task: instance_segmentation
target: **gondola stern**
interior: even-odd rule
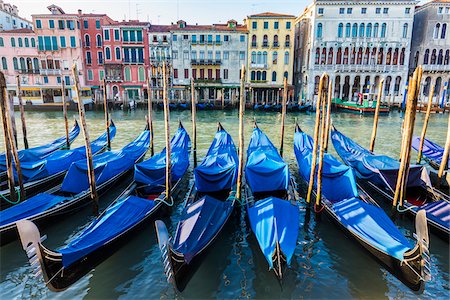
[[[272,256],[272,262],[273,266],[272,268],[280,284],[281,285],[282,285],[283,277],[283,272],[285,268],[286,264],[286,257],[282,251],[281,248],[279,241],[276,241],[276,245],[275,250]]]
[[[157,236],[158,243],[161,253],[164,270],[168,282],[172,284],[176,289],[177,287],[173,268],[171,255],[172,251],[172,245],[171,238],[169,234],[166,226],[164,222],[160,220],[156,220],[155,225]]]

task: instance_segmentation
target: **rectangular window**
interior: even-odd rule
[[[380,14],[381,12],[381,8],[376,8],[376,14]]]
[[[60,36],[60,44],[61,48],[66,48],[66,41],[64,36]]]
[[[229,51],[224,51],[223,54],[223,58],[224,60],[228,60],[229,58]]]
[[[52,42],[52,49],[53,51],[57,51],[58,49],[58,45],[57,38],[56,36],[52,36],[51,38]]]
[[[120,33],[119,29],[114,29],[114,39],[115,41],[119,41],[120,39]]]
[[[128,42],[129,40],[129,32],[127,31],[123,31],[122,35],[123,37],[123,41]]]
[[[110,31],[109,29],[105,29],[104,32],[104,39],[105,41],[109,41],[110,39]]]
[[[92,81],[93,79],[93,71],[90,69],[87,70],[88,76],[88,81]]]
[[[200,69],[200,79],[204,79],[205,78],[204,69]]]
[[[193,79],[197,79],[197,70],[196,69],[192,69],[192,75]]]
[[[96,29],[100,29],[101,28],[100,21],[101,20],[96,20]]]
[[[339,10],[339,14],[345,14],[345,8],[340,8]]]
[[[245,35],[240,35],[240,42],[245,42]]]
[[[71,48],[76,48],[76,38],[75,36],[71,36],[70,39]]]
[[[191,58],[192,60],[196,60],[197,58],[197,50],[196,52],[195,50],[191,52]]]
[[[42,28],[42,25],[41,20],[36,20],[36,28],[40,28],[38,29]]]
[[[178,69],[173,69],[173,75],[175,79],[178,79]]]
[[[45,84],[48,84],[49,81],[47,76],[44,76],[43,79]]]
[[[58,20],[58,27],[60,30],[64,30],[65,28],[65,24],[64,20]]]
[[[174,50],[172,53],[173,60],[174,59],[178,59],[178,51]]]
[[[268,29],[269,26],[267,21],[264,21],[263,26],[264,29]]]
[[[347,8],[347,14],[352,14],[352,8]]]
[[[51,52],[52,48],[51,41],[51,37],[49,36],[44,36],[44,50],[50,50]]]
[[[216,69],[215,79],[218,80],[220,80],[220,69]]]
[[[208,35],[207,38],[208,44],[212,44],[212,35]]]
[[[231,40],[231,36],[229,35],[224,35],[224,41],[226,42],[230,42]]]
[[[61,77],[59,76],[55,79],[57,79],[57,83],[60,84],[61,82]]]
[[[252,23],[252,29],[257,29],[257,23],[258,22],[254,21]]]
[[[84,20],[83,23],[83,25],[84,29],[88,29],[89,25],[88,27],[88,20]]]
[[[136,31],[137,35],[137,40],[138,42],[142,42],[143,41],[143,37],[142,32],[143,31],[140,30]]]
[[[199,38],[201,40],[199,40],[202,45],[205,41],[205,35],[200,35]]]
[[[220,51],[216,51],[215,54],[215,58],[216,60],[220,60],[221,58],[221,52]]]
[[[389,8],[383,8],[383,14],[388,14],[389,10]]]
[[[184,78],[187,79],[189,78],[189,70],[188,69],[184,69]]]
[[[183,40],[188,40],[189,38],[189,36],[187,35],[183,35]]]
[[[88,51],[86,53],[86,64],[90,65],[91,63],[92,65],[92,60],[91,53],[92,52]]]
[[[291,29],[291,22],[289,21],[287,22],[286,23],[286,29]]]
[[[101,82],[104,78],[104,70],[99,70],[99,79]]]
[[[405,8],[405,14],[410,14],[410,8]]]
[[[213,52],[214,51],[210,50],[207,52],[208,56],[208,60],[212,60],[213,58]]]
[[[240,51],[239,54],[239,59],[241,60],[245,60],[245,51]]]
[[[213,75],[212,77],[213,71],[212,73],[213,70],[212,69],[208,69],[208,79],[211,80],[213,79]]]
[[[54,21],[55,20],[49,20],[49,27],[50,29],[54,29],[54,24],[55,26]]]
[[[361,14],[366,14],[367,12],[367,8],[361,8]]]
[[[228,69],[224,69],[223,79],[224,77],[224,79],[228,79]]]
[[[191,38],[192,43],[196,43],[197,41],[197,36],[196,35],[192,35]]]
[[[189,51],[185,50],[183,53],[183,59],[188,60],[189,58]]]
[[[97,55],[98,57],[98,64],[103,64],[103,52],[100,51],[96,53],[99,55]]]
[[[173,41],[177,41],[177,35],[173,35],[172,39]]]
[[[200,60],[204,60],[205,58],[205,52],[204,51],[200,51],[199,54],[199,58]]]
[[[64,80],[66,85],[70,85],[70,76],[65,76]]]
[[[276,21],[274,23],[274,29],[279,29],[279,23],[280,22]]]
[[[216,43],[220,43],[221,41],[221,36],[220,35],[216,35],[216,41],[215,39]]]
[[[42,36],[38,36],[38,50],[43,51],[44,49],[44,41]]]
[[[318,8],[318,13],[319,15],[323,15],[324,11],[324,8]]]
[[[70,20],[67,20],[66,23],[68,29],[71,30],[75,30],[75,26],[74,21]]]

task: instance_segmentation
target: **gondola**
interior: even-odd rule
[[[283,160],[275,147],[265,134],[260,130],[255,121],[255,125],[247,151],[247,161],[245,169],[246,186],[245,190],[246,208],[251,228],[269,265],[269,270],[273,270],[281,284],[286,267],[289,266],[297,243],[299,219],[298,195],[294,187],[294,182],[290,175],[288,166]]]
[[[428,139],[425,138],[424,141],[422,152],[423,157],[430,166],[436,170],[438,170],[441,164],[444,152],[444,148]],[[412,148],[417,151],[419,150],[420,141],[420,137],[415,136],[412,141]],[[450,157],[447,162],[446,169],[450,166]]]
[[[172,241],[165,225],[161,220],[155,222],[159,246],[162,253],[165,272],[169,280],[178,291],[183,291],[195,272],[198,268],[208,248],[217,238],[232,214],[236,202],[235,198],[238,163],[238,159],[234,143],[230,135],[219,124],[219,128],[206,156],[198,167],[194,169],[194,183],[191,187],[174,236]]]
[[[421,210],[417,214],[416,219],[417,243],[413,245],[407,240],[381,208],[367,195],[358,190],[352,168],[344,165],[330,154],[325,154],[323,158],[322,185],[322,204],[325,214],[350,238],[355,241],[368,251],[374,258],[380,262],[395,276],[414,291],[424,291],[425,281],[430,279],[430,261],[428,249],[429,243],[425,211]],[[308,184],[310,177],[313,148],[313,139],[305,133],[296,125],[294,140],[294,149],[301,178]]]
[[[43,191],[53,188],[55,185],[60,184],[71,164],[76,161],[86,158],[86,151],[84,146],[69,150],[57,150],[42,159],[29,162],[25,162],[21,163],[21,168],[23,179],[26,198],[21,195],[16,203],[12,203],[9,199],[10,193],[9,189],[0,191],[0,209],[3,210],[24,201],[29,198]],[[107,133],[105,132],[90,144],[94,155],[95,155],[104,151],[107,149]],[[116,128],[112,120],[109,129],[111,141],[115,136],[116,132]],[[14,172],[16,182],[18,181],[16,172]]]
[[[67,148],[66,140],[66,136],[64,136],[59,138],[48,144],[32,148],[22,150],[18,151],[19,159],[21,163],[29,162],[38,161],[44,158],[52,153],[57,150]],[[3,189],[5,188],[7,184],[6,179],[7,181],[6,172],[7,170],[5,153],[0,153],[0,188]],[[79,134],[80,132],[80,128],[76,120],[73,127],[69,133],[69,143],[72,143]]]
[[[61,185],[50,190],[45,193],[41,193],[21,203],[0,212],[0,245],[3,245],[14,240],[17,236],[16,227],[16,222],[22,219],[27,219],[42,224],[59,219],[64,215],[80,209],[84,206],[90,203],[90,192],[87,171],[87,164],[86,159],[72,163]],[[110,151],[94,156],[93,160],[97,191],[100,196],[110,188],[120,179],[125,177],[134,166],[134,165],[142,160],[149,146],[150,134],[147,128],[132,142],[127,145],[120,151]]]
[[[353,168],[359,180],[361,188],[368,194],[375,194],[386,201],[392,203],[395,191],[398,171],[400,164],[397,160],[383,155],[377,155],[367,150],[344,135],[333,126],[331,134],[332,142],[338,154],[345,163]],[[415,217],[420,210],[424,209],[426,213],[428,225],[432,231],[441,237],[448,240],[450,232],[450,221],[448,217],[450,214],[450,208],[449,197],[431,186],[429,175],[425,167],[420,165],[411,165],[409,169],[409,174],[407,184],[406,199],[404,206],[408,214]]]
[[[135,166],[135,179],[113,203],[96,219],[65,246],[57,250],[51,250],[45,247],[42,243],[38,229],[33,222],[26,220],[17,221],[17,225],[22,244],[32,264],[37,261],[35,272],[42,274],[48,288],[53,291],[62,291],[68,288],[120,248],[123,244],[127,242],[134,232],[141,228],[161,210],[168,207],[170,200],[166,199],[165,188],[165,173],[166,151],[165,148],[162,152]],[[181,125],[171,142],[171,156],[172,166],[171,173],[172,185],[171,192],[175,194],[180,188],[181,182],[189,166],[190,139],[186,131]]]

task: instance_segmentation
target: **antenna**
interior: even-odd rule
[[[179,0],[177,0],[177,20],[180,20],[179,15]]]
[[[136,3],[136,20],[139,20],[139,15],[140,11],[139,7],[139,3]]]

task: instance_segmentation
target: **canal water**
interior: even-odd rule
[[[358,245],[346,238],[327,218],[305,220],[305,207],[302,202],[300,209],[299,235],[291,269],[286,274],[281,287],[273,274],[268,272],[268,267],[249,228],[244,211],[239,207],[237,213],[208,253],[199,269],[183,293],[179,294],[166,282],[156,238],[153,222],[127,240],[126,244],[70,288],[62,293],[51,292],[43,286],[43,282],[34,278],[25,254],[18,241],[0,248],[0,293],[2,299],[118,299],[158,299],[259,298],[270,299],[293,298],[325,298],[329,299],[350,298],[397,298],[449,299],[449,245],[432,234],[430,248],[432,281],[427,284],[424,293],[418,297],[381,266]],[[198,153],[200,161],[206,153],[216,130],[216,124],[219,120],[238,144],[238,111],[198,111]],[[62,114],[58,112],[26,112],[30,146],[40,145],[64,134]],[[41,234],[47,234],[46,246],[54,250],[65,244],[93,219],[91,206],[86,208],[46,228],[41,228]],[[116,137],[112,144],[113,149],[118,149],[135,138],[145,126],[145,111],[115,112],[111,115],[117,127]],[[401,115],[395,112],[387,116],[380,117],[376,152],[399,157]],[[341,113],[332,116],[336,127],[362,145],[368,147],[373,118]],[[289,113],[286,120],[285,157],[290,166],[292,174],[298,178],[298,171],[293,150],[293,138],[295,118],[306,133],[313,134],[314,114]],[[279,145],[281,115],[277,113],[264,113],[248,111],[245,117],[245,139],[247,145],[251,134],[253,118],[257,119],[260,127],[269,137],[275,145]],[[449,115],[432,115],[427,136],[438,144],[444,145]],[[87,112],[88,124],[91,138],[98,136],[104,129],[102,112]],[[155,116],[155,152],[161,151],[164,146],[164,128],[162,111],[156,111]],[[175,131],[179,119],[191,134],[192,129],[189,111],[176,111],[171,113],[171,130]],[[171,213],[163,218],[169,229],[173,234],[182,209],[183,193]],[[101,199],[101,207],[105,208],[126,185],[123,181]],[[410,219],[395,221],[405,235],[411,237],[414,230]],[[418,114],[415,132],[420,133],[424,114]],[[83,145],[81,134],[72,146]],[[20,140],[20,118],[16,115]],[[334,148],[330,145],[330,153],[335,154]],[[300,194],[305,195],[304,189],[300,188]],[[189,171],[192,176],[192,163]],[[0,145],[3,150],[3,140]]]

